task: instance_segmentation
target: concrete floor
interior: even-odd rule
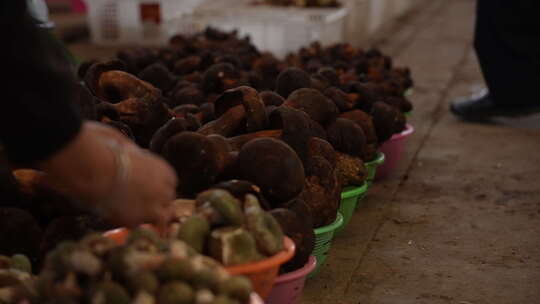
[[[509,120],[499,120],[490,125],[472,124],[456,120],[447,110],[449,100],[469,93],[483,83],[471,44],[475,6],[472,0],[439,1],[433,1],[389,32],[378,45],[395,58],[396,63],[412,67],[416,86],[413,98],[415,109],[410,121],[416,128],[416,132],[408,142],[407,153],[398,171],[387,180],[376,183],[344,232],[336,238],[326,264],[318,276],[308,281],[302,303],[333,303],[376,304],[380,303],[481,304],[540,303],[540,185],[537,179],[540,171],[540,116]]]
[[[374,185],[344,232],[336,238],[326,263],[319,275],[307,282],[302,303],[347,304],[409,303],[444,304],[489,304],[540,303],[540,185],[537,179],[540,169],[540,116],[509,120],[499,120],[490,125],[459,122],[447,112],[448,101],[456,97],[469,94],[483,83],[471,45],[474,16],[474,0],[425,1],[426,5],[380,36],[376,43],[386,53],[390,54],[397,64],[412,67],[416,86],[413,98],[415,109],[410,121],[417,130],[408,142],[407,153],[398,170],[391,177]],[[82,58],[102,58],[114,54],[114,48],[89,47],[87,43],[71,44],[72,51]],[[71,21],[57,16],[55,20],[62,24]]]

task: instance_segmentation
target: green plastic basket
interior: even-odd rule
[[[338,212],[335,220],[332,224],[314,229],[315,237],[315,247],[312,254],[316,257],[317,261],[316,267],[308,276],[308,278],[315,276],[320,270],[326,259],[328,253],[331,247],[331,245],[336,229],[340,227],[343,223],[343,217],[340,212]]]
[[[343,217],[343,224],[336,230],[336,234],[339,234],[348,224],[352,216],[352,215],[356,208],[360,198],[363,197],[368,188],[367,181],[362,186],[358,187],[346,187],[341,194],[341,200],[340,204],[339,211]]]
[[[385,155],[381,152],[377,152],[375,159],[369,162],[366,162],[365,165],[368,171],[368,175],[366,181],[369,188],[373,182],[374,179],[377,171],[377,167],[381,165],[385,162]]]

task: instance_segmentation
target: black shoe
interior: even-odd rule
[[[474,96],[468,99],[455,101],[450,104],[450,111],[461,119],[473,121],[482,121],[494,117],[513,117],[524,116],[540,112],[540,106],[518,105],[498,105],[493,102],[488,92],[484,91],[481,95]]]

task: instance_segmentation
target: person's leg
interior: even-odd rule
[[[535,87],[540,81],[540,19],[534,15],[540,5],[540,0],[478,0],[474,45],[483,75],[488,89],[486,94],[479,96],[472,97],[467,100],[452,103],[450,108],[453,113],[465,119],[481,119],[493,116],[520,115],[531,113],[540,110],[540,99],[535,96]]]
[[[540,104],[540,98],[535,98],[536,85],[540,82],[540,69],[539,65],[540,51],[540,18],[536,14],[540,5],[539,0],[478,0],[476,30],[474,43],[482,71],[491,97],[494,103],[502,105],[523,105]]]

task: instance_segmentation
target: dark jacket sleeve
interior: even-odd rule
[[[30,164],[46,159],[65,146],[78,134],[81,126],[81,118],[73,103],[74,87],[76,80],[64,50],[45,29],[39,28],[27,12],[25,2],[21,0],[2,0],[0,6],[0,58],[3,68],[2,86],[0,98],[0,141],[10,161],[20,164]]]

